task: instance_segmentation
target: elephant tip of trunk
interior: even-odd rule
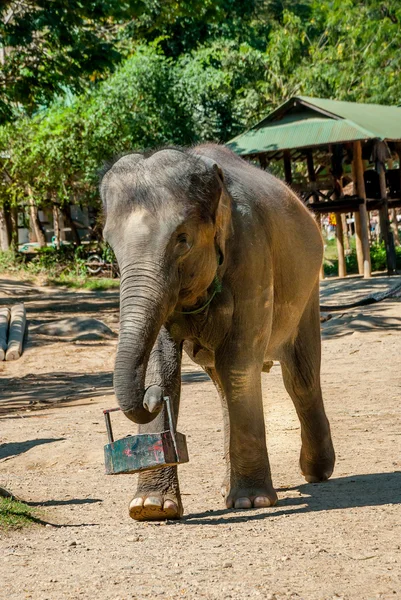
[[[141,407],[140,409],[133,409],[123,410],[124,415],[133,422],[137,424],[145,424],[151,422],[157,415],[157,413],[152,413],[145,409]]]
[[[146,391],[143,399],[143,403],[132,407],[122,406],[122,409],[126,417],[137,424],[145,424],[154,420],[161,410],[163,406],[163,390],[158,385],[151,385]]]

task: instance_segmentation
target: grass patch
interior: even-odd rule
[[[51,277],[46,280],[48,285],[63,286],[73,289],[99,290],[100,291],[112,289],[118,289],[120,285],[119,279],[87,277],[86,277],[60,276],[62,277]]]
[[[7,498],[0,498],[0,530],[15,529],[30,526],[39,520],[38,518],[30,507],[22,502]]]
[[[8,274],[39,285],[63,286],[74,289],[100,290],[119,289],[119,278],[97,277],[90,274],[87,269],[86,262],[88,254],[84,247],[63,246],[59,249],[48,247],[38,250],[35,256],[27,256],[21,253],[16,253],[12,251],[0,252],[0,273]],[[108,264],[115,260],[110,249],[105,248],[99,254]]]

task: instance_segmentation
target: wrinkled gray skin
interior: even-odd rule
[[[205,145],[188,150],[165,149],[146,157],[140,154],[131,154],[119,159],[106,173],[100,186],[106,214],[104,236],[114,249],[121,270],[121,325],[114,377],[115,392],[120,406],[128,418],[140,425],[140,432],[155,432],[167,428],[167,419],[161,398],[167,394],[172,399],[177,419],[180,393],[180,370],[182,349],[210,375],[219,393],[224,411],[227,473],[223,489],[227,508],[267,507],[276,504],[277,496],[272,483],[266,446],[260,372],[268,371],[273,360],[280,361],[286,388],[293,401],[301,423],[302,447],[300,457],[301,470],[308,482],[327,480],[333,470],[335,457],[320,388],[320,332],[318,278],[322,257],[322,239],[312,217],[293,192],[273,176],[248,164],[225,148],[215,145]],[[140,474],[136,495],[130,504],[130,515],[137,520],[179,518],[183,513],[176,466]],[[222,290],[199,315],[185,315],[181,313],[202,306],[211,296],[216,273],[222,282]]]

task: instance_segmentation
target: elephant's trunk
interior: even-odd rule
[[[163,393],[161,389],[156,386],[152,386],[145,395],[145,378],[150,353],[166,316],[168,302],[166,302],[166,285],[160,267],[153,265],[122,269],[120,297],[120,333],[114,375],[114,387],[119,405],[128,418],[137,423],[147,423],[153,420],[161,408]]]

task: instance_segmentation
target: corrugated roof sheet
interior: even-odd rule
[[[259,129],[252,129],[230,141],[227,145],[235,152],[242,155],[256,154],[263,152],[271,152],[279,150],[318,146],[326,144],[366,139],[366,132],[362,131],[347,120],[336,120],[320,118],[310,118],[296,123],[280,124],[263,127]]]
[[[230,141],[227,146],[239,154],[245,155],[326,145],[333,143],[347,142],[366,139],[401,140],[401,108],[371,104],[361,104],[300,96],[292,98],[277,109],[249,130]]]
[[[396,106],[388,106],[375,104],[357,103],[315,98],[301,96],[299,97],[304,103],[328,112],[341,118],[350,120],[357,125],[371,132],[372,137],[391,140],[397,139],[401,139],[401,108]]]

